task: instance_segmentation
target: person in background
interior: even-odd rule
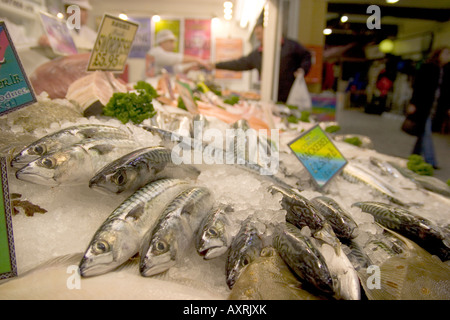
[[[432,123],[431,119],[434,111],[440,108],[445,108],[446,112],[450,115],[450,96],[449,92],[450,84],[450,52],[449,48],[445,47],[436,50],[432,53],[428,61],[421,66],[416,76],[413,89],[413,95],[405,113],[418,124],[421,132],[418,137],[412,153],[422,155],[427,163],[431,164],[435,169],[439,168],[436,160],[432,138]]]
[[[80,9],[80,27],[78,30],[77,28],[69,29],[75,45],[79,51],[90,51],[94,46],[97,36],[97,32],[91,29],[87,24],[89,12],[92,8],[88,0],[63,0],[62,2],[64,5],[64,13],[69,17],[77,11],[67,13],[67,8],[72,5],[78,6]],[[42,35],[38,41],[39,45],[45,47],[49,47],[50,45],[49,41],[46,35]]]
[[[201,67],[208,68],[209,64],[198,57],[175,52],[174,51],[176,44],[176,36],[169,30],[165,29],[158,32],[156,36],[156,46],[149,50],[146,56],[146,76],[151,77],[160,74],[163,68],[170,73],[186,72],[192,69]],[[183,69],[182,63],[192,63],[189,67]]]
[[[302,73],[305,77],[311,67],[311,53],[299,43],[293,40],[283,37],[281,42],[280,61],[279,75],[278,98],[278,102],[286,102],[288,98],[290,90],[298,73]],[[262,62],[262,53],[264,28],[262,23],[258,23],[254,29],[255,38],[260,42],[260,46],[247,55],[238,59],[216,63],[211,66],[212,68],[239,71],[243,71],[255,69],[261,74]]]

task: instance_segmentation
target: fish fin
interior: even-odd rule
[[[130,211],[126,216],[125,219],[131,218],[132,219],[136,221],[137,220],[143,215],[145,210],[144,209],[145,205],[141,203],[141,204],[138,205],[131,210]]]
[[[115,148],[113,145],[107,144],[101,144],[94,146],[88,149],[90,150],[94,150],[98,152],[101,155],[107,154],[111,152]]]

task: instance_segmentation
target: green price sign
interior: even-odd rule
[[[13,236],[11,214],[11,209],[8,186],[6,158],[0,158],[1,172],[0,205],[0,280],[12,277],[17,276],[16,262],[15,257]]]

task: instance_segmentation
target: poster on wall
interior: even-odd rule
[[[243,43],[242,39],[238,38],[216,38],[215,41],[215,61],[218,62],[223,61],[240,58],[243,54]],[[216,69],[215,74],[215,79],[242,79],[242,72]]]
[[[145,58],[146,54],[151,48],[151,19],[148,17],[129,17],[129,20],[139,24],[139,27],[134,40],[129,56],[129,58]]]
[[[174,52],[180,52],[180,20],[176,19],[161,19],[160,21],[155,23],[154,26],[154,32],[155,38],[156,40],[156,34],[160,31],[166,29],[167,29],[173,32],[173,33],[177,38],[175,47]],[[157,45],[155,40],[155,47]]]
[[[307,45],[305,47],[310,51],[311,55],[311,64],[312,62],[311,68],[309,72],[305,77],[306,84],[307,83],[321,83],[322,81],[323,56],[323,47],[321,46]]]
[[[207,19],[185,19],[184,36],[184,53],[188,55],[196,56],[202,59],[206,60],[210,60],[211,38],[211,20]]]
[[[67,27],[65,21],[49,14],[41,11],[40,13],[40,17],[50,44],[54,53],[61,55],[70,55],[75,54],[78,52],[73,39],[68,28]]]

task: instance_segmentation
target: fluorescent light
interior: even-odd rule
[[[326,35],[330,35],[332,33],[332,29],[328,28],[326,28],[323,30],[323,34]]]
[[[233,3],[230,1],[225,1],[223,5],[225,9],[226,8],[231,9],[233,7]]]
[[[386,2],[392,4],[397,2],[400,0],[386,0]]]
[[[224,17],[225,20],[231,20],[232,19],[232,15],[230,14],[225,14]]]

